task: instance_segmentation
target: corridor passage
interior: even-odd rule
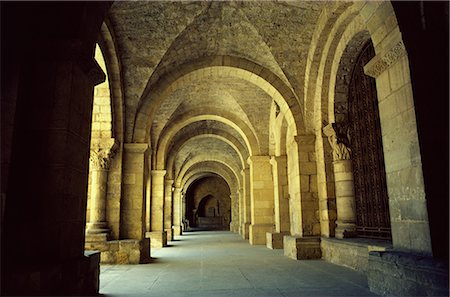
[[[100,279],[100,293],[106,296],[164,296],[168,297],[177,296],[256,296],[260,297],[267,296],[273,297],[280,296],[376,296],[368,290],[366,279],[364,275],[355,271],[320,260],[296,261],[283,256],[283,250],[270,250],[263,246],[252,246],[238,235],[230,232],[214,232],[198,231],[185,233],[174,241],[170,242],[170,246],[162,249],[152,250],[153,263],[137,265],[102,265]]]

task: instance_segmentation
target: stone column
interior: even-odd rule
[[[186,220],[186,201],[185,192],[182,191],[181,194],[181,202],[182,200],[181,207],[181,211],[182,217],[181,215],[182,223],[182,231],[186,231],[188,227]]]
[[[182,235],[182,213],[181,209],[182,205],[181,200],[181,188],[177,186],[175,186],[173,193],[173,229],[174,235]]]
[[[353,176],[351,157],[351,150],[345,145],[343,140],[338,139],[336,132],[332,124],[331,124],[323,128],[324,133],[328,138],[329,142],[333,150],[333,164],[335,183],[335,189],[337,213],[337,218],[335,234],[335,238],[344,238],[356,236],[356,213]]]
[[[145,216],[145,231],[150,233],[151,229],[151,193],[152,189],[151,180],[151,173],[150,175],[151,169],[151,161],[152,155],[150,151],[148,154],[148,158],[146,174],[145,179],[146,177],[146,181],[145,202],[145,206],[146,211]]]
[[[271,232],[267,233],[266,244],[267,247],[273,249],[279,249],[283,248],[283,236],[290,234],[289,200],[288,199],[289,194],[287,176],[287,156],[272,156],[270,162],[272,166],[272,171],[274,186],[274,209],[275,213],[274,217],[275,225],[275,232]]]
[[[315,135],[296,135],[289,144],[288,150],[289,154],[289,172],[290,209],[291,219],[291,235],[283,238],[284,255],[294,259],[316,259],[321,258],[320,237],[320,227],[319,208],[317,178],[317,165],[315,159]]]
[[[266,244],[266,232],[272,232],[274,227],[274,206],[273,189],[272,170],[269,156],[251,156],[247,159],[250,166],[250,187],[251,209],[251,224],[249,230],[249,240],[251,245],[262,245]]]
[[[107,139],[91,144],[90,162],[91,176],[92,180],[91,185],[91,193],[90,220],[87,227],[87,232],[86,241],[106,241],[108,238],[110,230],[106,220],[106,204],[107,184],[110,161],[114,152],[115,144],[114,139]]]
[[[246,168],[241,171],[241,173],[243,177],[243,214],[242,233],[242,237],[245,239],[249,239],[249,229],[251,222],[251,210],[250,203],[251,205],[250,192],[250,168]]]
[[[243,204],[244,206],[243,188],[240,188],[238,192],[239,206],[239,222],[238,231],[241,236],[242,236],[243,232],[242,230],[242,226],[244,219]]]
[[[167,236],[164,230],[164,177],[167,171],[163,170],[151,170],[152,182],[151,210],[151,231],[145,235],[151,239],[151,247],[159,248],[167,246]]]
[[[120,231],[122,239],[142,239],[145,231],[145,205],[144,201],[145,189],[144,179],[145,173],[145,153],[148,148],[148,144],[142,143],[124,143],[124,150],[123,173],[123,182],[121,206],[121,227]]]
[[[167,235],[167,240],[169,241],[173,241],[173,233],[172,224],[173,216],[172,218],[173,204],[172,199],[173,192],[172,187],[173,189],[173,182],[175,182],[171,179],[166,179],[165,182],[165,188],[164,193],[165,197],[164,204],[164,230],[166,231]]]
[[[239,228],[239,209],[238,200],[239,198],[238,193],[236,193],[230,195],[231,205],[231,214],[230,231],[235,233],[238,232]]]

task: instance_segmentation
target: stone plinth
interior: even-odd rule
[[[146,232],[146,238],[150,238],[150,244],[152,248],[159,248],[166,247],[167,245],[167,232],[165,231],[155,231],[153,232]]]
[[[173,241],[174,239],[174,230],[171,228],[167,228],[169,229],[165,229],[165,231],[167,235],[167,241]]]
[[[250,244],[255,245],[265,245],[266,243],[266,233],[274,231],[273,230],[273,224],[251,224],[249,228],[249,240]]]
[[[384,296],[448,296],[449,292],[449,287],[448,262],[440,261],[430,257],[402,252],[389,251],[383,252],[369,252],[369,268],[367,273],[368,283],[370,290],[375,293]]]
[[[322,258],[325,260],[335,264],[348,267],[365,273],[369,268],[368,260],[370,251],[384,251],[392,248],[392,244],[385,240],[379,240],[359,238],[340,239],[323,237],[321,240]]]
[[[100,262],[103,264],[132,264],[147,263],[150,259],[150,240],[146,238],[142,240],[121,240],[89,242],[85,242],[85,249],[88,251],[96,250],[101,252]]]
[[[284,250],[284,255],[290,258],[298,260],[311,259],[320,259],[322,255],[320,245],[320,237],[302,237],[288,236],[284,236],[283,240]]]
[[[290,234],[287,232],[283,232],[279,233],[275,232],[267,232],[266,235],[266,247],[272,249],[283,249],[283,238],[284,236]]]

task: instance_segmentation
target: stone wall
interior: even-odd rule
[[[359,271],[366,272],[368,271],[369,251],[383,251],[392,246],[389,242],[383,241],[365,239],[361,238],[345,239],[346,240],[331,238],[322,238],[321,242],[322,256],[323,259],[332,263],[348,267]]]
[[[369,257],[368,282],[370,290],[375,293],[384,296],[448,296],[449,292],[449,282],[448,275],[449,269],[448,262],[441,261],[427,256],[401,252],[387,251],[385,252],[370,252]]]

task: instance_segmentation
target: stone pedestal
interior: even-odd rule
[[[356,215],[354,191],[353,173],[351,160],[337,160],[333,162],[335,181],[336,204],[337,208],[337,226],[335,232],[335,238],[347,238],[356,236]]]
[[[251,245],[265,245],[266,243],[266,233],[274,231],[273,230],[273,224],[251,224],[249,228],[249,241]]]
[[[283,240],[284,250],[284,255],[290,258],[298,260],[311,259],[321,259],[320,237],[302,237],[288,236],[284,236]]]
[[[275,232],[267,232],[266,235],[266,247],[272,249],[283,249],[283,237],[290,234],[287,232],[283,232],[279,233]]]
[[[174,239],[174,230],[171,228],[167,228],[169,229],[165,229],[165,231],[167,235],[167,241],[173,241]]]
[[[159,248],[166,247],[167,245],[167,233],[164,231],[154,231],[152,232],[146,232],[146,238],[150,238],[150,246],[153,248]]]

